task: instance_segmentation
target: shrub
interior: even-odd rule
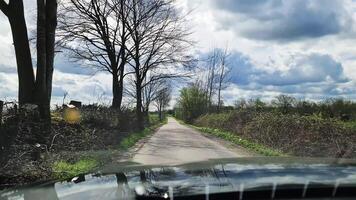
[[[356,157],[353,145],[356,141],[356,136],[352,125],[347,125],[339,120],[328,118],[325,119],[315,115],[309,116],[302,116],[295,114],[283,114],[279,112],[258,112],[236,111],[231,113],[213,114],[205,115],[197,119],[194,123],[198,126],[213,128],[217,128],[223,130],[232,132],[248,140],[277,150],[289,154],[299,156],[326,157]]]
[[[180,119],[184,120],[186,122],[191,122],[203,114],[206,113],[208,103],[205,92],[197,86],[194,85],[187,88],[183,88],[180,92],[180,95],[176,109],[175,116]]]

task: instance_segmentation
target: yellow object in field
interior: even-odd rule
[[[80,112],[77,108],[73,108],[67,107],[64,111],[63,117],[66,122],[71,124],[75,124],[80,122],[81,117]]]

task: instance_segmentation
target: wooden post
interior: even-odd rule
[[[2,124],[2,116],[3,110],[4,102],[0,100],[0,127]]]

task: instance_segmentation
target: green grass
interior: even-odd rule
[[[259,144],[251,142],[247,140],[243,139],[235,134],[231,133],[232,132],[227,132],[217,129],[208,128],[204,127],[193,127],[196,129],[202,132],[207,133],[231,142],[235,144],[239,145],[255,152],[261,155],[266,156],[282,156],[284,155],[280,152],[269,148]]]
[[[93,158],[84,158],[72,164],[64,161],[56,161],[53,165],[52,169],[54,173],[54,178],[65,179],[70,178],[76,176],[80,174],[87,173],[93,170],[97,167],[99,166],[99,162],[95,159]]]
[[[167,118],[165,118],[162,122],[156,121],[151,126],[146,128],[142,131],[137,132],[130,134],[125,138],[122,140],[119,146],[120,149],[125,150],[126,150],[132,147],[140,140],[154,133],[156,129],[163,125],[167,123]]]
[[[187,125],[201,132],[209,134],[214,136],[228,141],[241,146],[256,153],[260,155],[267,156],[287,156],[282,153],[278,151],[250,141],[244,139],[233,133],[216,129],[205,127],[200,127],[189,124],[187,124],[181,120],[177,119],[181,124]]]
[[[342,122],[345,127],[350,128],[354,130],[356,130],[356,121],[350,121],[348,122]]]

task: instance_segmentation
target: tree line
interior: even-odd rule
[[[300,99],[288,95],[282,94],[275,97],[270,101],[264,101],[259,98],[246,99],[242,98],[235,100],[233,105],[229,106],[221,106],[219,109],[217,102],[210,102],[208,92],[201,84],[195,82],[181,90],[177,103],[174,108],[174,112],[175,116],[188,122],[194,122],[194,120],[206,114],[235,111],[249,111],[253,113],[264,113],[277,112],[283,114],[288,114],[304,116],[310,116],[315,115],[322,118],[332,118],[343,121],[351,121],[356,120],[356,102],[341,98],[330,98],[320,101],[316,101]]]

